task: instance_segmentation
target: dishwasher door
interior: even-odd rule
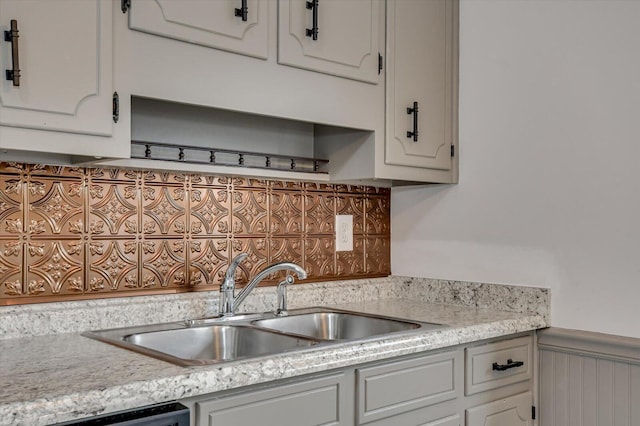
[[[128,426],[190,426],[190,410],[182,404],[175,402],[149,406],[131,410],[108,414],[69,422],[61,423],[55,426],[105,426],[109,425]]]

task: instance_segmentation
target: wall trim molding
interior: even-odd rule
[[[636,338],[591,332],[552,327],[538,332],[538,344],[539,350],[552,350],[558,352],[563,352],[632,363],[640,364],[640,339]]]

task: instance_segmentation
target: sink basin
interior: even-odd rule
[[[237,360],[266,355],[283,353],[292,350],[309,347],[319,342],[297,336],[292,336],[266,330],[240,325],[212,325],[196,327],[146,331],[129,334],[120,333],[119,338],[115,336],[113,330],[108,330],[111,336],[100,336],[100,332],[87,333],[88,337],[92,337],[184,366],[208,364]]]
[[[255,320],[250,323],[255,326],[290,334],[306,336],[320,340],[355,340],[390,333],[420,328],[426,325],[407,321],[339,312],[316,312],[310,313],[265,319]]]
[[[410,321],[356,312],[317,307],[291,310],[287,316],[278,317],[271,313],[236,315],[229,317],[213,317],[172,323],[158,324],[85,332],[85,336],[180,365],[189,366],[220,363],[268,355],[274,355],[311,347],[318,344],[325,345],[335,342],[361,339],[412,330],[427,330],[446,327],[440,324]]]
[[[199,327],[134,334],[124,337],[124,341],[178,358],[187,360],[214,361],[228,361],[269,354],[284,352],[290,350],[313,345],[313,341],[243,326],[215,325],[216,326]]]

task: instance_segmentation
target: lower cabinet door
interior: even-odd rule
[[[386,418],[381,420],[368,423],[367,426],[464,426],[464,414],[451,414],[451,412],[444,414],[436,407],[426,407],[428,408],[413,411],[406,413]]]
[[[387,424],[392,426],[425,424],[420,419],[442,418],[451,413],[429,412],[424,415],[420,409],[453,400],[462,396],[462,375],[455,371],[462,372],[462,351],[452,351],[357,369],[357,416],[358,424],[363,424],[387,418],[391,420]],[[408,417],[399,424],[401,414],[409,412]]]
[[[435,420],[420,424],[419,426],[463,426],[462,419],[463,418],[459,415],[448,416],[448,417]]]
[[[498,400],[466,410],[466,426],[533,426],[533,421],[531,418],[531,409],[533,400],[531,391]]]
[[[353,404],[340,403],[340,399],[345,402],[353,399],[352,375],[338,374],[332,376],[308,380],[303,382],[273,387],[246,393],[217,398],[196,403],[196,426],[321,426],[344,426],[353,424]]]

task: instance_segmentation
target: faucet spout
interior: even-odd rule
[[[227,270],[225,277],[225,281],[232,280],[234,280],[235,272],[240,263],[249,255],[246,253],[240,253],[234,258],[233,259]]]
[[[242,290],[235,298],[234,304],[234,309],[241,304],[248,295],[260,282],[273,273],[284,270],[289,270],[295,272],[299,279],[305,279],[307,276],[307,272],[300,266],[291,262],[280,262],[282,263],[277,263],[265,268],[254,277]]]

